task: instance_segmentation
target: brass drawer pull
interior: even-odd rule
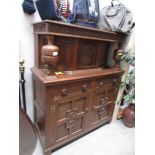
[[[113,85],[116,85],[117,83],[117,79],[113,79]]]
[[[85,84],[83,85],[82,86],[82,91],[85,92],[89,89],[88,88],[86,84]]]
[[[106,97],[105,100],[108,100],[110,98]]]
[[[85,110],[86,113],[88,110],[88,108],[86,106],[84,110]]]
[[[101,108],[98,112],[99,115],[105,115],[106,113],[106,109],[105,108]]]
[[[68,95],[67,94],[67,89],[64,88],[62,91],[61,95],[64,96]]]
[[[100,86],[103,86],[104,82],[100,82]]]
[[[107,97],[103,98],[100,100],[103,101],[110,99]]]

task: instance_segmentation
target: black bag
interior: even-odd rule
[[[40,16],[42,20],[47,20],[45,19],[53,20],[57,20],[61,18],[60,13],[56,5],[55,6],[55,1],[53,0],[38,0],[35,2]]]
[[[67,19],[70,15],[69,4],[69,0],[66,1],[62,0],[38,0],[35,2],[40,16],[42,20],[47,20],[45,19],[54,20],[62,20],[67,21]]]
[[[72,13],[74,17],[74,19],[72,23],[75,24],[83,26],[96,28],[98,25],[100,12],[99,9],[99,1],[97,0],[74,0]]]

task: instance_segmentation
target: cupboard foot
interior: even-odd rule
[[[110,124],[112,120],[110,120],[106,123]]]
[[[44,155],[52,155],[52,152],[50,151],[46,151],[48,152],[44,152]]]

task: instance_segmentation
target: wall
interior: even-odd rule
[[[33,118],[33,102],[32,85],[32,77],[31,69],[34,65],[34,43],[33,30],[32,23],[41,20],[39,15],[37,11],[34,15],[28,16],[30,15],[24,14],[24,13],[21,6],[20,11],[20,32],[19,49],[19,58],[23,58],[25,61],[25,76],[26,84],[25,82],[26,95],[27,111],[31,119]]]
[[[32,15],[31,16],[24,14],[24,13],[21,6],[19,9],[20,9],[20,31],[19,50],[19,58],[23,58],[25,61],[25,75],[26,85],[25,83],[26,90],[26,94],[27,110],[30,117],[33,121],[33,103],[32,78],[31,68],[34,66],[34,45],[33,30],[32,23],[36,22],[37,21],[41,21],[40,17],[37,11]],[[121,0],[122,4],[123,3],[131,9],[134,14],[134,2],[133,2],[129,0]],[[111,0],[99,0],[100,5],[100,9],[107,5],[110,5]],[[129,47],[131,46],[134,36],[132,36],[127,45]],[[72,4],[73,0],[70,0],[72,6]],[[111,55],[110,56],[111,58]]]

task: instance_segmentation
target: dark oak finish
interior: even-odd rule
[[[41,49],[43,45],[47,44],[47,39],[49,35],[53,36],[54,38],[53,42],[56,45],[60,48],[60,59],[59,64],[64,67],[63,70],[69,70],[84,69],[100,67],[103,65],[105,65],[108,48],[110,43],[114,42],[117,43],[119,48],[121,48],[123,43],[126,39],[126,35],[113,32],[109,31],[105,31],[97,29],[92,28],[88,28],[71,24],[66,24],[59,22],[58,22],[46,20],[45,21],[37,23],[34,24],[35,46],[35,66],[40,67],[38,68],[43,67],[43,65],[41,59]],[[83,55],[83,51],[87,52],[85,53],[87,54]],[[90,48],[92,50],[89,52]],[[80,59],[78,59],[79,57],[80,55]]]
[[[34,24],[35,46],[35,67],[32,67],[34,91],[34,112],[35,122],[45,155],[50,155],[50,152],[84,135],[102,125],[111,121],[114,107],[114,102],[117,94],[122,73],[119,67],[115,68],[106,68],[106,64],[109,47],[112,42],[118,43],[118,48],[122,46],[126,36],[125,35],[112,32],[72,25],[64,24],[59,22],[49,21],[45,21]],[[59,57],[58,68],[65,73],[60,79],[53,74],[49,75],[43,66],[41,56],[41,50],[43,45],[47,44],[47,38],[50,34],[53,38],[53,44],[59,47]]]
[[[54,150],[65,144],[94,129],[95,128],[100,126],[111,120],[114,106],[114,101],[117,94],[118,89],[118,85],[120,81],[120,77],[123,73],[118,69],[115,70],[111,69],[94,69],[78,71],[74,71],[72,75],[66,75],[62,78],[58,79],[53,76],[47,76],[42,70],[35,67],[32,69],[34,82],[35,118],[35,120],[37,127],[39,130],[41,140],[46,153],[47,149]]]
[[[102,41],[117,42],[124,42],[124,40],[126,37],[126,35],[104,30],[104,31],[99,29],[89,28],[75,25],[71,24],[65,24],[60,22],[54,21],[53,21],[46,20],[41,22],[35,23],[34,24],[34,34],[50,34],[54,36],[62,36],[74,38],[86,39]]]

